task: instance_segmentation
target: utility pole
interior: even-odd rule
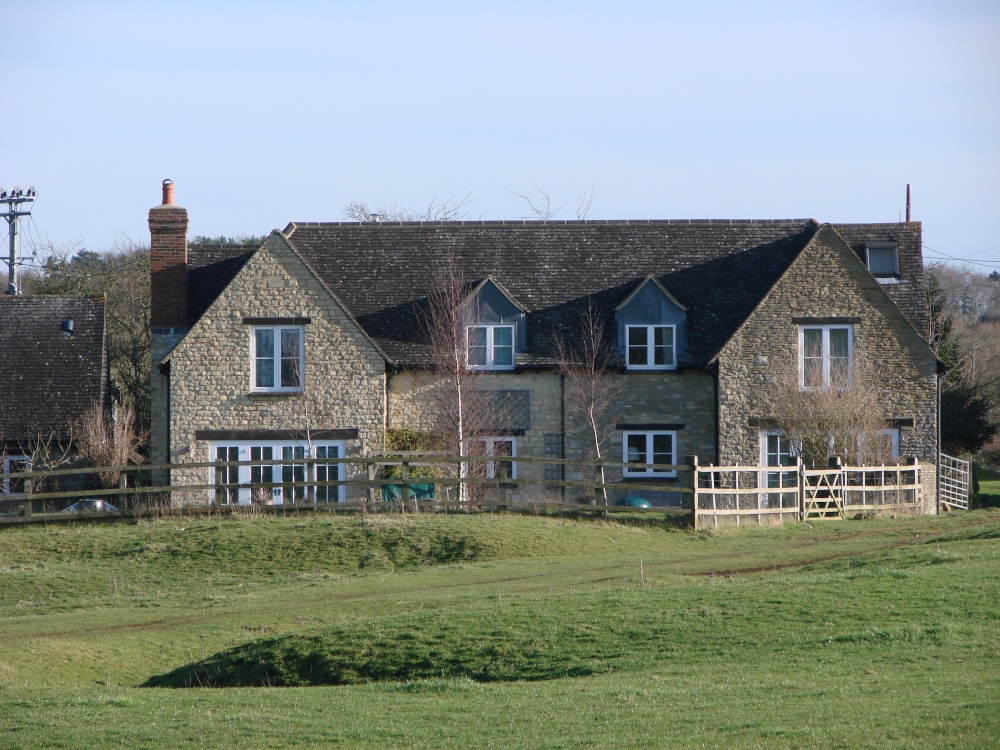
[[[6,204],[6,211],[0,215],[8,222],[9,249],[8,268],[8,288],[6,293],[10,295],[19,294],[17,268],[19,261],[18,247],[19,221],[20,217],[31,215],[30,211],[23,210],[27,205],[33,202],[37,194],[34,187],[30,187],[26,190],[15,188],[10,190],[0,189],[0,204]]]

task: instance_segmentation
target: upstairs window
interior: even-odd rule
[[[514,370],[514,325],[476,325],[467,327],[467,361],[469,369],[498,370]]]
[[[853,327],[849,325],[820,325],[810,326],[802,325],[800,329],[800,386],[806,390],[829,389],[843,390],[850,387],[852,364]]]
[[[302,390],[303,360],[303,328],[299,326],[289,327],[269,326],[252,328],[252,357],[253,363],[252,390],[263,392],[296,392]]]
[[[633,370],[672,369],[676,367],[675,326],[671,325],[626,325],[627,354],[627,368]]]
[[[867,265],[871,273],[876,276],[898,276],[898,262],[897,245],[893,243],[875,243],[866,245],[866,255]]]

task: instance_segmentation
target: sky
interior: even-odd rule
[[[262,235],[296,221],[339,221],[350,201],[422,210],[432,203],[466,198],[469,219],[532,218],[531,210],[516,194],[548,194],[561,219],[576,219],[579,196],[593,194],[590,219],[815,218],[823,222],[894,222],[904,218],[906,184],[913,184],[913,219],[923,222],[926,261],[960,257],[982,272],[1000,268],[1000,6],[996,0],[739,1],[497,2],[335,2],[37,0],[10,4],[0,31],[4,76],[4,136],[0,142],[0,186],[35,186],[39,195],[21,232],[25,252],[48,245],[104,250],[124,241],[148,243],[147,210],[160,202],[161,180],[174,180],[177,203],[189,210],[191,236]]]

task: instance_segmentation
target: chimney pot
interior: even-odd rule
[[[162,205],[173,205],[174,201],[174,187],[172,179],[164,179],[162,183]]]

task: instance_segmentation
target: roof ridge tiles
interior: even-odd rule
[[[552,226],[658,225],[673,225],[677,226],[698,225],[742,226],[771,226],[780,225],[801,226],[811,223],[815,223],[815,219],[798,218],[786,219],[706,219],[604,219],[568,220],[501,219],[497,220],[427,221],[396,221],[344,222],[340,221],[320,222],[290,222],[286,229],[325,227],[376,226],[399,227],[476,226],[527,226],[531,227]]]

